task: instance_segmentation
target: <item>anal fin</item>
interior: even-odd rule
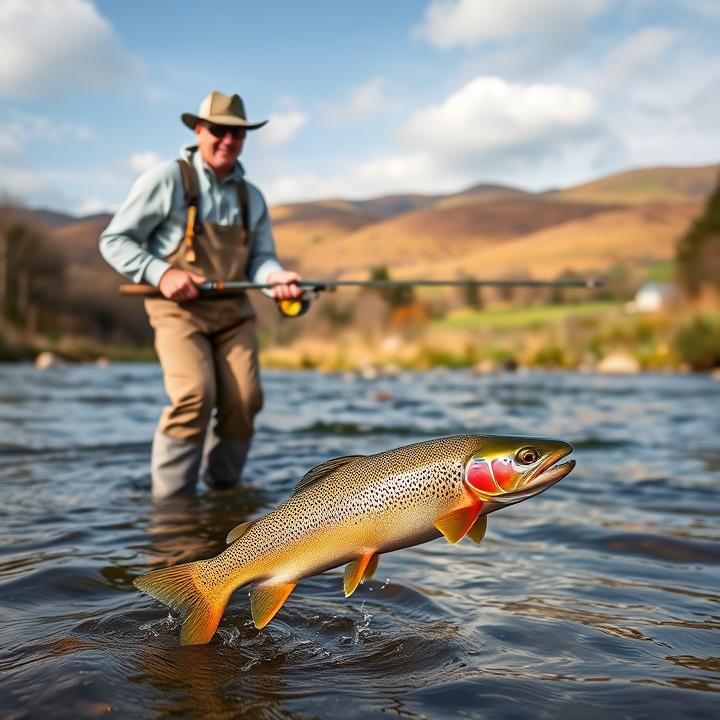
[[[484,538],[487,528],[487,514],[485,515],[481,515],[475,522],[470,529],[467,534],[475,544],[480,543]]]
[[[363,574],[362,581],[371,580],[377,570],[379,562],[379,554],[375,553],[370,560]]]
[[[345,597],[351,596],[356,589],[360,582],[368,577],[372,577],[377,567],[377,554],[373,552],[368,552],[347,565],[345,571],[343,581]],[[370,571],[368,576],[368,570]]]
[[[257,585],[250,591],[250,600],[252,617],[256,628],[260,629],[267,625],[274,616],[280,609],[296,586],[297,582],[286,582],[288,583],[264,584]]]
[[[475,502],[452,511],[438,518],[435,523],[435,527],[445,536],[449,543],[454,544],[463,538],[470,530],[478,518],[480,512],[481,506],[480,502]]]

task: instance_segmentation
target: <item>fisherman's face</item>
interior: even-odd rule
[[[245,136],[245,131],[242,127],[221,125],[210,123],[198,123],[195,128],[199,150],[202,158],[215,172],[217,178],[221,180],[228,176],[232,170],[243,148]]]

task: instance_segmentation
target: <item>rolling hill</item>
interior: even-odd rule
[[[548,193],[549,196],[559,200],[626,204],[669,203],[692,201],[702,202],[710,193],[718,181],[720,166],[716,164],[696,167],[662,167],[637,169],[615,174],[573,187]]]
[[[479,185],[451,195],[394,195],[356,201],[336,199],[273,206],[271,212],[279,255],[285,266],[299,269],[305,277],[367,277],[372,267],[385,266],[393,277],[455,277],[461,274],[485,277],[513,276],[551,279],[566,271],[601,273],[619,263],[638,269],[673,258],[676,241],[699,211],[718,178],[718,165],[651,168],[624,172],[570,188],[537,193],[496,185]],[[144,322],[141,303],[119,298],[117,288],[122,278],[104,263],[97,250],[97,238],[109,220],[108,214],[79,219],[46,210],[13,209],[16,218],[42,227],[67,264],[64,298],[90,328],[123,328],[136,337]]]

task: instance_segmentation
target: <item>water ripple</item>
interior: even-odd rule
[[[8,366],[0,379],[0,465],[3,493],[0,556],[0,613],[2,620],[0,707],[5,718],[120,716],[124,717],[303,718],[422,718],[655,717],[714,718],[720,689],[720,595],[719,418],[720,384],[702,376],[617,377],[555,373],[501,374],[482,378],[467,372],[433,372],[360,380],[336,374],[266,373],[266,402],[250,457],[246,484],[230,491],[156,505],[149,502],[149,443],[164,397],[156,365],[104,367],[71,366],[43,375],[30,366]],[[205,647],[178,646],[180,622],[158,603],[134,590],[132,580],[147,569],[218,554],[229,527],[262,514],[285,497],[308,469],[332,456],[378,452],[393,446],[463,432],[546,434],[572,440],[578,465],[573,474],[547,494],[492,516],[484,543],[449,545],[442,540],[383,556],[376,580],[363,584],[351,598],[343,598],[340,570],[302,581],[273,622],[260,632],[251,623],[246,589],[234,594],[215,638]]]

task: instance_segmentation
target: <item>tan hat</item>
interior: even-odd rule
[[[190,113],[184,113],[180,116],[184,124],[193,130],[200,120],[217,124],[239,126],[251,130],[259,128],[266,124],[267,120],[257,123],[248,122],[243,101],[238,94],[229,96],[217,91],[213,91],[202,101],[197,115]]]

